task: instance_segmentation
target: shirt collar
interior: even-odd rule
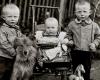
[[[10,27],[8,28],[13,28],[19,30],[19,26],[16,25],[12,26],[9,25],[5,23],[3,23],[3,26]]]
[[[92,23],[92,20],[89,18],[85,20],[84,19],[85,23],[90,24]],[[83,21],[82,20],[78,20],[76,17],[75,22],[79,24]]]

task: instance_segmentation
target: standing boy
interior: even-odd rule
[[[91,13],[90,7],[90,3],[88,1],[82,0],[80,0],[76,2],[75,7],[75,11],[76,19],[70,22],[68,26],[67,33],[68,31],[69,40],[72,41],[73,41],[75,47],[73,51],[72,52],[72,57],[73,69],[74,71],[79,64],[83,64],[85,68],[86,73],[84,75],[84,79],[86,80],[90,80],[90,76],[91,60],[91,54],[93,53],[90,53],[96,51],[96,49],[98,46],[100,42],[100,30],[98,25],[89,18],[91,17],[89,17]]]
[[[3,21],[2,25],[0,27],[0,66],[1,64],[2,68],[0,68],[0,78],[1,76],[0,80],[8,80],[10,79],[11,71],[13,67],[14,57],[16,54],[14,47],[14,39],[17,37],[23,36],[22,35],[20,31],[19,26],[15,25],[18,23],[20,12],[18,7],[14,4],[8,4],[6,5],[2,8],[1,17]]]

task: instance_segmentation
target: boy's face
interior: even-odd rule
[[[49,22],[45,24],[46,26],[46,33],[51,34],[49,35],[57,34],[58,30],[58,24],[50,22]]]
[[[82,5],[80,4],[76,6],[76,10],[75,13],[78,19],[81,20],[86,20],[89,16],[91,13],[90,9],[90,5],[87,3],[86,3]]]
[[[19,19],[19,10],[12,10],[8,9],[6,12],[5,14],[4,12],[3,18],[6,22],[7,23],[12,26],[17,24],[17,23]]]

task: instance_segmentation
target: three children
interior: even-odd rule
[[[54,18],[50,17],[45,20],[45,27],[46,27],[45,31],[37,31],[35,37],[39,44],[44,45],[48,44],[46,45],[48,46],[52,44],[53,44],[53,47],[48,48],[47,50],[46,46],[43,50],[44,53],[39,55],[43,57],[42,60],[42,61],[46,61],[48,60],[53,61],[53,62],[58,60],[57,56],[58,57],[62,57],[63,53],[62,55],[63,52],[67,52],[67,45],[69,44],[73,44],[75,47],[73,51],[72,52],[72,56],[73,70],[75,70],[75,69],[79,64],[83,64],[86,72],[84,75],[85,80],[90,80],[90,76],[91,60],[91,56],[92,52],[96,51],[96,49],[98,46],[100,42],[100,30],[98,25],[90,19],[91,11],[90,3],[86,1],[82,0],[84,1],[77,1],[75,5],[75,9],[76,19],[70,22],[68,26],[67,33],[63,32],[59,32],[58,27],[58,21]],[[4,75],[8,76],[10,75],[13,62],[14,57],[16,54],[14,47],[14,39],[17,37],[21,37],[22,35],[19,29],[19,26],[16,25],[19,19],[19,15],[20,13],[19,9],[16,5],[12,4],[7,4],[7,5],[3,7],[1,15],[3,22],[2,26],[0,28],[0,65],[4,66],[4,71],[3,71],[1,80],[7,80],[10,78],[6,77],[8,79],[5,79]],[[67,34],[68,38],[66,36]]]

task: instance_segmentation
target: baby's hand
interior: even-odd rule
[[[96,47],[94,43],[90,43],[92,44],[89,44],[89,47],[91,51],[96,51]]]
[[[67,44],[68,43],[68,39],[67,38],[59,41],[63,44]]]
[[[10,50],[10,54],[13,58],[16,54],[16,53],[14,49],[13,48]]]
[[[44,61],[47,61],[49,59],[45,57],[46,58],[41,59]]]

